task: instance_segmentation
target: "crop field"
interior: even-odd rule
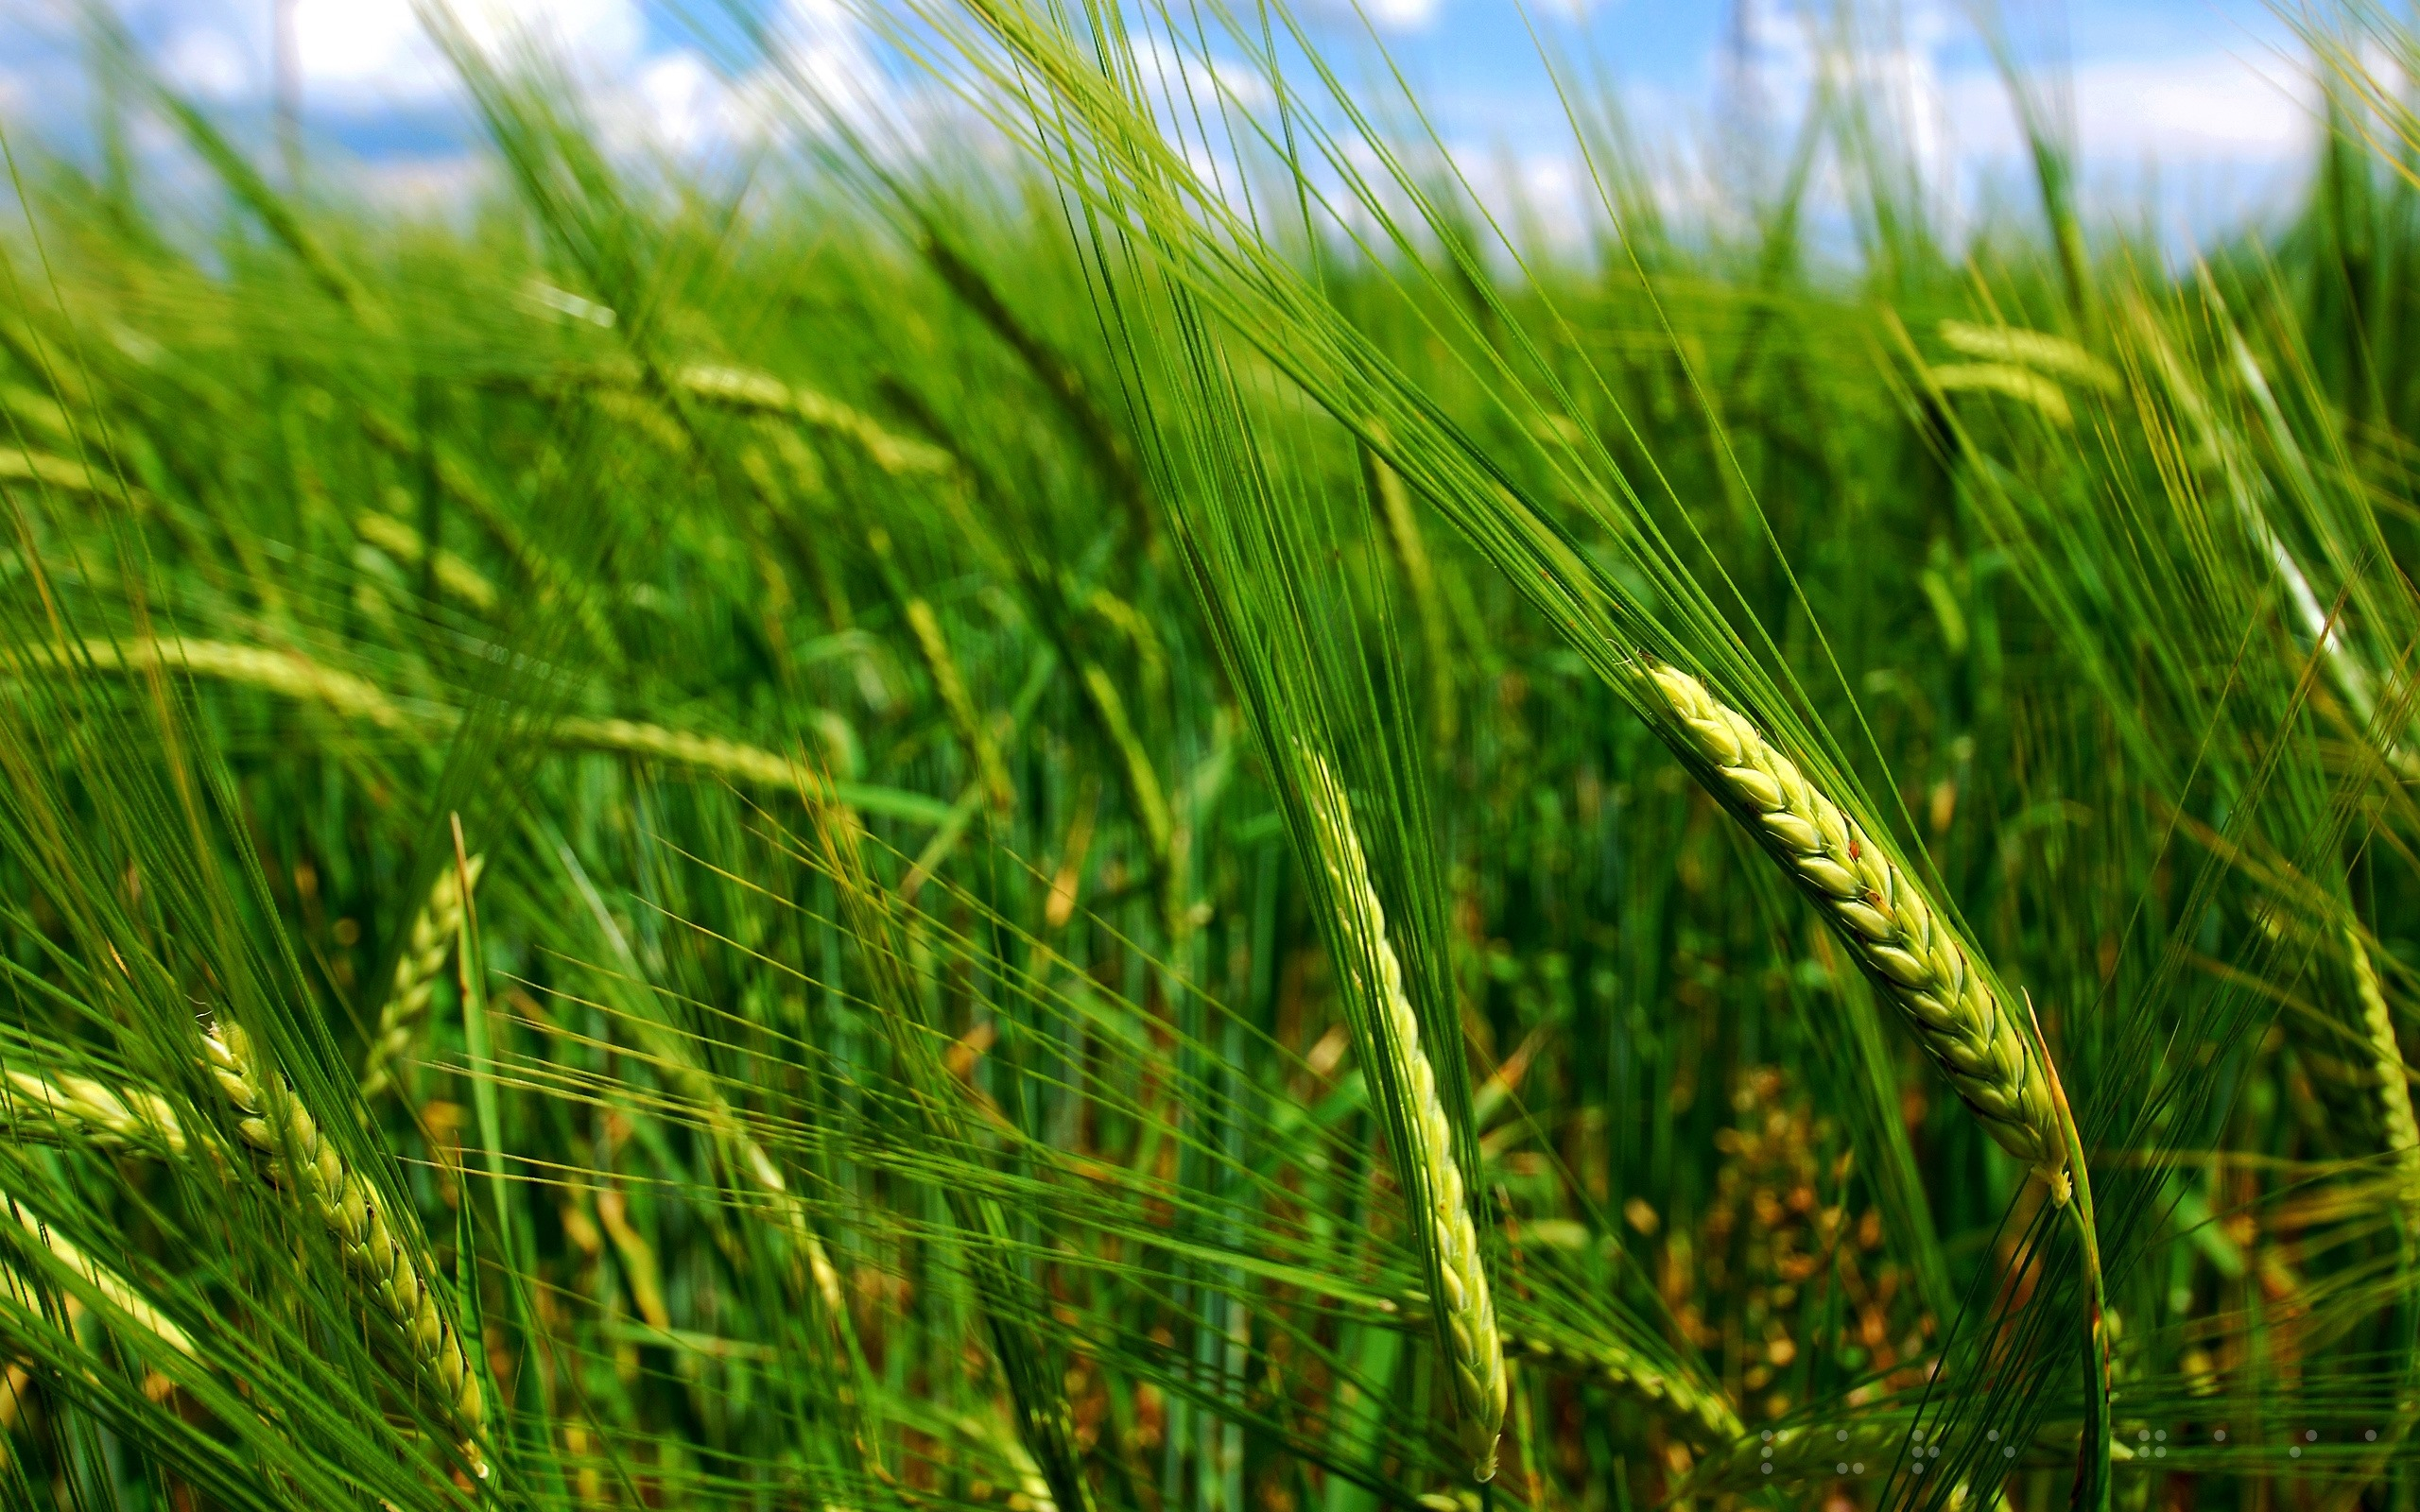
[[[1280,6],[887,0],[846,20],[921,117],[793,65],[796,15],[730,2],[683,22],[778,126],[735,161],[693,170],[619,145],[545,53],[430,14],[493,168],[458,204],[419,211],[357,194],[167,84],[101,12],[89,15],[90,140],[9,130],[0,366],[0,1506],[71,1509],[721,1508],[840,1512],[1630,1512],[1651,1507],[2395,1510],[2420,1506],[2420,1148],[2407,1050],[2420,1032],[2420,34],[2366,3],[2304,14],[2318,144],[2291,206],[2191,246],[2083,209],[2054,81],[2006,68],[2031,149],[2025,194],[1953,236],[1844,20],[1766,189],[1723,205],[1676,205],[1614,94],[1549,55],[1591,212],[1557,232],[1473,186],[1409,94]]]

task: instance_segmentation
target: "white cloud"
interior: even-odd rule
[[[737,107],[728,87],[698,53],[686,49],[651,60],[639,71],[631,91],[642,109],[648,132],[655,141],[675,152],[687,152],[732,138]]]
[[[2087,158],[2171,161],[2230,159],[2269,164],[2308,154],[2316,143],[2309,82],[2275,64],[2264,69],[2231,54],[2211,52],[2154,61],[2099,60],[2077,67],[2074,86],[2079,145]]]
[[[761,71],[734,81],[723,77],[698,51],[682,49],[653,58],[639,67],[627,84],[601,92],[596,105],[609,146],[618,151],[656,151],[677,158],[700,158],[724,149],[779,140],[786,130],[771,76]]]
[[[297,49],[310,109],[357,115],[397,106],[424,105],[448,96],[455,88],[453,71],[422,27],[410,0],[297,0],[294,18]],[[566,63],[591,82],[623,78],[639,59],[645,43],[645,21],[634,0],[468,0],[451,9],[469,39],[491,56],[508,62],[514,49],[526,43]]]
[[[1202,55],[1189,46],[1174,45],[1146,31],[1129,34],[1129,47],[1147,89],[1169,107],[1186,114],[1196,108],[1206,111],[1224,104],[1251,112],[1273,105],[1275,96],[1265,77],[1241,63]]]
[[[13,124],[27,119],[33,93],[26,77],[16,69],[0,66],[0,120]]]
[[[828,118],[864,128],[882,118],[895,99],[889,77],[875,58],[865,26],[837,0],[789,0],[789,30],[780,43],[782,64],[797,86],[803,86],[813,103],[810,120]]]
[[[293,12],[294,37],[303,82],[313,107],[354,113],[366,106],[428,98],[443,91],[443,74],[410,6],[401,0],[298,0]]]
[[[195,26],[177,32],[163,50],[158,60],[163,76],[174,86],[185,92],[209,98],[230,98],[248,94],[258,87],[255,60],[243,42],[230,32],[207,26]]]
[[[1434,22],[1442,9],[1442,0],[1362,0],[1363,9],[1372,24],[1382,30],[1403,33],[1424,30]]]
[[[1342,28],[1347,39],[1366,41],[1365,27],[1403,37],[1427,29],[1442,12],[1445,0],[1295,0],[1303,15],[1321,24]],[[1485,0],[1496,21],[1507,26],[1519,26],[1507,0]]]

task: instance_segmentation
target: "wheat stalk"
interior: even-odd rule
[[[240,1026],[223,1022],[202,1035],[207,1066],[222,1094],[240,1116],[236,1129],[246,1143],[271,1157],[270,1176],[301,1199],[335,1240],[338,1255],[384,1318],[396,1329],[418,1377],[436,1391],[441,1415],[457,1435],[460,1452],[475,1475],[485,1481],[492,1474],[483,1448],[487,1410],[477,1376],[462,1345],[458,1326],[441,1305],[419,1263],[390,1225],[378,1194],[347,1166],[282,1075],[267,1065]]]
[[[1322,757],[1305,750],[1305,795],[1322,859],[1351,934],[1363,948],[1347,955],[1347,969],[1377,1008],[1372,1023],[1373,1051],[1393,1068],[1392,1081],[1408,1103],[1405,1129],[1413,1144],[1403,1161],[1426,1208],[1421,1216],[1443,1286],[1432,1311],[1449,1356],[1462,1445],[1471,1453],[1478,1480],[1491,1479],[1509,1389],[1491,1291],[1454,1146],[1454,1134],[1394,950],[1388,940],[1383,909],[1353,824],[1348,799]],[[1357,953],[1377,974],[1374,985],[1361,976],[1366,965]]]
[[[395,1063],[407,1053],[418,1039],[445,960],[459,929],[464,908],[465,880],[475,889],[484,867],[484,856],[472,856],[464,868],[446,867],[441,868],[425,902],[413,922],[406,948],[396,962],[392,983],[359,1077],[362,1095],[367,1100],[393,1084]]]
[[[1009,1220],[999,1201],[977,1191],[945,1183],[941,1192],[954,1225],[966,1240],[976,1298],[993,1332],[993,1355],[1016,1406],[1020,1438],[1042,1469],[1059,1512],[1090,1512],[1095,1503],[1078,1448],[1063,1374],[1048,1366],[1052,1349],[1029,1323],[1045,1304],[1035,1283],[1013,1261]],[[967,1148],[972,1143],[958,1113],[961,1085],[934,1052],[932,1032],[907,953],[899,939],[893,896],[874,882],[862,858],[863,827],[856,814],[819,774],[809,773],[804,789],[821,853],[821,868],[835,883],[849,928],[858,941],[884,1031],[906,1075],[905,1087],[930,1143],[948,1148]]]
[[[1747,821],[1751,831],[1816,903],[1834,931],[1910,1023],[1927,1051],[1997,1143],[2041,1177],[2063,1205],[2070,1195],[2068,1139],[2056,1106],[2048,1068],[2007,1005],[1999,1000],[1953,930],[1923,898],[1921,889],[1855,821],[1807,782],[1794,764],[1686,671],[1654,663],[1638,681],[1662,705],[1694,755],[1709,768],[1714,790]]]

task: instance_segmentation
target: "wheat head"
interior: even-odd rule
[[[1541,1369],[1587,1380],[1615,1392],[1643,1400],[1672,1421],[1682,1434],[1703,1446],[1728,1445],[1740,1438],[1745,1430],[1732,1405],[1724,1397],[1675,1373],[1650,1365],[1626,1349],[1606,1342],[1507,1332],[1503,1342]]]
[[[1955,320],[1943,320],[1938,329],[1944,342],[1957,352],[1983,362],[2016,365],[2089,386],[2103,392],[2118,393],[2123,383],[2115,369],[2076,342],[2052,334],[2007,326],[1986,326]]]
[[[2348,930],[2345,935],[2377,1079],[2382,1128],[2386,1147],[2396,1156],[2396,1169],[2403,1185],[2402,1205],[2420,1231],[2420,1123],[2416,1123],[2402,1055],[2389,1008],[2374,966],[2357,933]]]
[[[377,1194],[347,1167],[282,1075],[267,1065],[240,1027],[224,1022],[202,1035],[207,1067],[223,1096],[240,1116],[237,1130],[245,1142],[271,1158],[270,1174],[327,1228],[345,1265],[399,1338],[422,1383],[434,1389],[441,1417],[457,1434],[460,1452],[477,1477],[488,1480],[491,1469],[484,1452],[486,1408],[478,1379],[463,1348],[456,1323],[441,1305],[419,1263],[389,1223]]]
[[[1387,939],[1383,905],[1374,886],[1344,793],[1322,757],[1305,750],[1306,796],[1324,868],[1354,930],[1366,942],[1379,978],[1375,984],[1377,1053],[1390,1059],[1409,1104],[1409,1130],[1426,1202],[1425,1222],[1437,1255],[1443,1290],[1434,1312],[1450,1357],[1461,1442],[1472,1457],[1478,1480],[1486,1481],[1495,1473],[1496,1443],[1507,1403],[1508,1383],[1492,1296],[1455,1151],[1452,1130],[1395,952]],[[1357,978],[1362,964],[1348,957],[1347,969]]]
[[[1717,699],[1697,678],[1675,667],[1656,662],[1638,681],[1661,705],[1709,771],[1714,788],[1817,905],[1835,932],[1913,1028],[1928,1054],[1996,1143],[2041,1176],[2062,1205],[2070,1195],[2067,1145],[2046,1067],[2037,1063],[2019,1017],[1996,996],[1957,935],[1926,901],[1919,885],[1741,715]]]
[[[298,654],[226,643],[176,638],[134,639],[122,643],[97,638],[65,645],[29,647],[19,653],[31,666],[66,670],[81,669],[133,674],[163,668],[263,689],[300,700],[320,703],[337,712],[399,733],[412,730],[411,719],[378,688],[358,677],[320,665]]]
[[[892,475],[942,474],[954,470],[955,461],[938,448],[891,433],[865,413],[813,390],[793,387],[768,373],[728,365],[699,363],[677,368],[669,376],[674,387],[690,397],[734,409],[796,419],[810,428],[846,439],[858,447],[878,469]]]
[[[471,856],[465,868],[442,868],[412,926],[406,945],[396,964],[392,983],[360,1075],[360,1088],[366,1100],[392,1085],[395,1066],[418,1040],[443,964],[459,929],[464,908],[463,873],[475,889],[484,866],[484,856]]]
[[[1791,1486],[1801,1488],[1842,1475],[1877,1477],[1910,1470],[1921,1485],[1944,1473],[1944,1452],[1951,1449],[1942,1428],[1919,1429],[1901,1415],[1793,1425],[1740,1436],[1731,1447],[1709,1457],[1689,1480],[1689,1490],[1748,1492],[1758,1486]],[[2003,1483],[2007,1463],[2023,1451],[2013,1441],[1989,1440],[1965,1475],[1946,1487],[1930,1487],[1928,1504],[1959,1511],[1969,1506],[2009,1512]],[[2048,1426],[2032,1439],[2036,1449],[2063,1452],[2070,1427]]]
[[[5,1194],[0,1194],[0,1208],[24,1231],[24,1242],[47,1251],[77,1281],[118,1313],[124,1321],[178,1353],[190,1357],[195,1353],[191,1337],[152,1305],[139,1288],[66,1240],[60,1233]],[[40,1310],[40,1293],[26,1277],[0,1263],[0,1298],[28,1312]]]
[[[184,1132],[172,1107],[157,1093],[136,1088],[114,1088],[91,1078],[63,1073],[47,1075],[13,1069],[0,1072],[0,1125],[20,1138],[46,1132],[53,1137],[72,1137],[111,1151],[157,1152],[180,1158],[188,1151]]]

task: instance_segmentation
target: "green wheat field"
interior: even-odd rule
[[[0,1504],[61,1509],[733,1508],[821,1512],[1618,1512],[1657,1507],[2400,1509],[2420,1503],[2420,1150],[2406,1049],[2420,1026],[2420,31],[2366,3],[2304,13],[2318,144],[2293,205],[2197,244],[2081,205],[2055,80],[2003,70],[2031,146],[2025,192],[1954,237],[1841,13],[1810,111],[1757,196],[1678,210],[1614,91],[1546,49],[1592,212],[1575,235],[1464,182],[1414,94],[1282,3],[1144,10],[1090,0],[890,0],[854,19],[921,119],[796,66],[784,12],[727,0],[683,21],[780,126],[708,170],[618,146],[542,47],[493,48],[430,10],[493,170],[459,205],[413,212],[171,90],[99,11],[81,20],[97,125],[76,148],[10,133],[0,390]]]

